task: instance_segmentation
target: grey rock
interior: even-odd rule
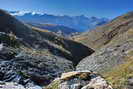
[[[133,78],[129,78],[127,82],[127,84],[126,89],[132,89],[133,87]]]

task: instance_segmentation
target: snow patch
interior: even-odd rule
[[[2,51],[3,47],[3,43],[1,43],[0,46],[0,51]]]

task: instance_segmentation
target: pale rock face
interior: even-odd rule
[[[26,89],[21,85],[19,85],[15,83],[2,83],[4,84],[0,84],[0,89]]]
[[[32,87],[26,88],[23,86],[19,84],[13,82],[9,82],[3,83],[1,81],[0,85],[0,89],[42,89],[42,88],[38,86],[34,86]]]
[[[63,73],[61,77],[61,79],[65,79],[76,75],[80,73],[78,72],[70,72],[66,73]]]
[[[97,77],[91,80],[88,85],[87,85],[80,89],[114,89],[109,85],[108,84],[104,79],[99,76],[100,77]]]

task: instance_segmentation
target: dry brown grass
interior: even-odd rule
[[[43,32],[51,32],[46,29],[42,29],[35,27],[32,26],[32,29],[36,31]]]

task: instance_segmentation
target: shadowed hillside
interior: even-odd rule
[[[64,38],[62,37],[60,37],[50,32],[44,32],[44,31],[40,29],[41,30],[35,30],[38,28],[31,28],[20,22],[13,17],[7,13],[1,10],[0,11],[1,15],[0,18],[2,22],[0,26],[0,31],[3,32],[10,34],[10,33],[21,39],[28,47],[36,48],[41,49],[48,49],[51,53],[55,55],[59,55],[65,57],[70,60],[74,62],[76,64],[83,58],[87,56],[88,55],[89,55],[94,51],[81,44]],[[82,51],[82,53],[78,55],[76,55],[78,51]],[[57,52],[58,53],[55,53],[54,48]]]

